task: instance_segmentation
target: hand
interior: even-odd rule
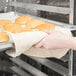
[[[69,41],[71,41],[72,37],[69,36],[64,34],[65,33],[59,32],[61,31],[51,30],[47,30],[49,31],[44,31],[49,35],[43,39],[34,46],[35,48],[39,48],[52,49],[56,49],[69,48]]]

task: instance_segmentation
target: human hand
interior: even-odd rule
[[[69,41],[71,41],[72,37],[69,36],[64,34],[65,33],[59,32],[61,31],[51,30],[47,30],[49,31],[44,31],[49,35],[36,44],[35,45],[34,47],[36,48],[40,48],[51,49],[58,49],[69,48]]]

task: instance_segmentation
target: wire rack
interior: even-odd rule
[[[55,58],[51,59],[53,58],[43,59],[45,58],[37,58],[29,56],[22,55],[16,58],[12,58],[7,56],[2,53],[2,54],[0,55],[2,59],[3,55],[7,58],[6,59],[4,58],[6,60],[8,59],[10,62],[11,63],[13,62],[12,66],[10,66],[10,70],[13,71],[14,75],[16,76],[20,75],[21,76],[73,76],[73,50],[70,50],[68,56],[66,56],[59,60]],[[74,7],[73,3],[74,5],[74,0],[70,0],[70,7],[66,7],[50,6],[42,4],[38,4],[40,0],[38,0],[36,4],[34,3],[28,3],[18,2],[15,0],[8,0],[6,1],[6,5],[4,11],[4,12],[8,12],[13,10],[15,13],[15,14],[19,14],[18,10],[17,12],[19,6],[19,8],[22,8],[30,10],[29,9],[44,11],[54,12],[64,14],[69,14],[69,24],[66,24],[64,23],[51,20],[47,20],[49,22],[51,22],[58,25],[63,26],[67,28],[72,28],[74,29],[75,32],[76,28],[75,26],[73,27],[74,21],[74,15],[73,17],[74,13]],[[9,46],[9,44],[7,43],[8,45],[6,46]],[[5,49],[7,48],[3,49],[3,50],[7,50]],[[12,46],[11,44],[10,47]],[[8,8],[9,6],[9,10]],[[45,20],[47,19],[43,19]],[[12,76],[11,74],[10,76]]]

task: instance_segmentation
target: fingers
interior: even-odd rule
[[[46,30],[43,32],[45,32],[49,35],[50,34],[60,32],[56,30]]]
[[[36,48],[43,48],[43,45],[46,37],[45,37],[33,46]]]
[[[33,46],[36,48],[41,48],[43,46],[43,42],[41,41],[39,42],[35,45]]]
[[[46,34],[51,34],[52,30],[45,30],[44,32],[48,33]]]
[[[33,46],[36,48],[42,48],[45,49],[43,48],[48,49],[50,48],[45,44],[42,43],[44,42],[40,42],[37,44]]]
[[[43,40],[42,40],[35,45],[33,46],[36,48],[43,48],[48,49],[48,45],[47,47],[46,42],[44,38]]]

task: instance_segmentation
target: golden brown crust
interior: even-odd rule
[[[55,29],[55,25],[53,24],[42,24],[37,26],[34,28],[40,31],[48,30],[52,30]]]
[[[0,42],[5,42],[9,41],[9,37],[6,32],[0,32]]]
[[[13,23],[9,20],[0,20],[0,26],[3,30],[4,31],[8,31],[14,33],[26,32],[39,31],[50,30],[55,28],[54,24],[49,24],[44,21],[40,19],[32,19],[28,16],[21,16],[17,18],[16,17],[15,23]]]
[[[27,16],[21,16],[17,18],[16,17],[15,23],[22,24],[20,25],[25,24],[31,20],[31,17]]]
[[[4,28],[5,31],[8,31],[14,33],[18,33],[23,32],[32,31],[32,29],[28,28],[24,28],[20,26],[22,25],[15,23],[10,23],[12,24],[7,24]]]
[[[4,28],[5,25],[12,23],[10,20],[0,20],[0,27],[3,28]]]
[[[29,21],[26,25],[26,27],[30,28],[34,28],[39,25],[44,24],[46,23],[42,20],[38,19],[36,19]]]

